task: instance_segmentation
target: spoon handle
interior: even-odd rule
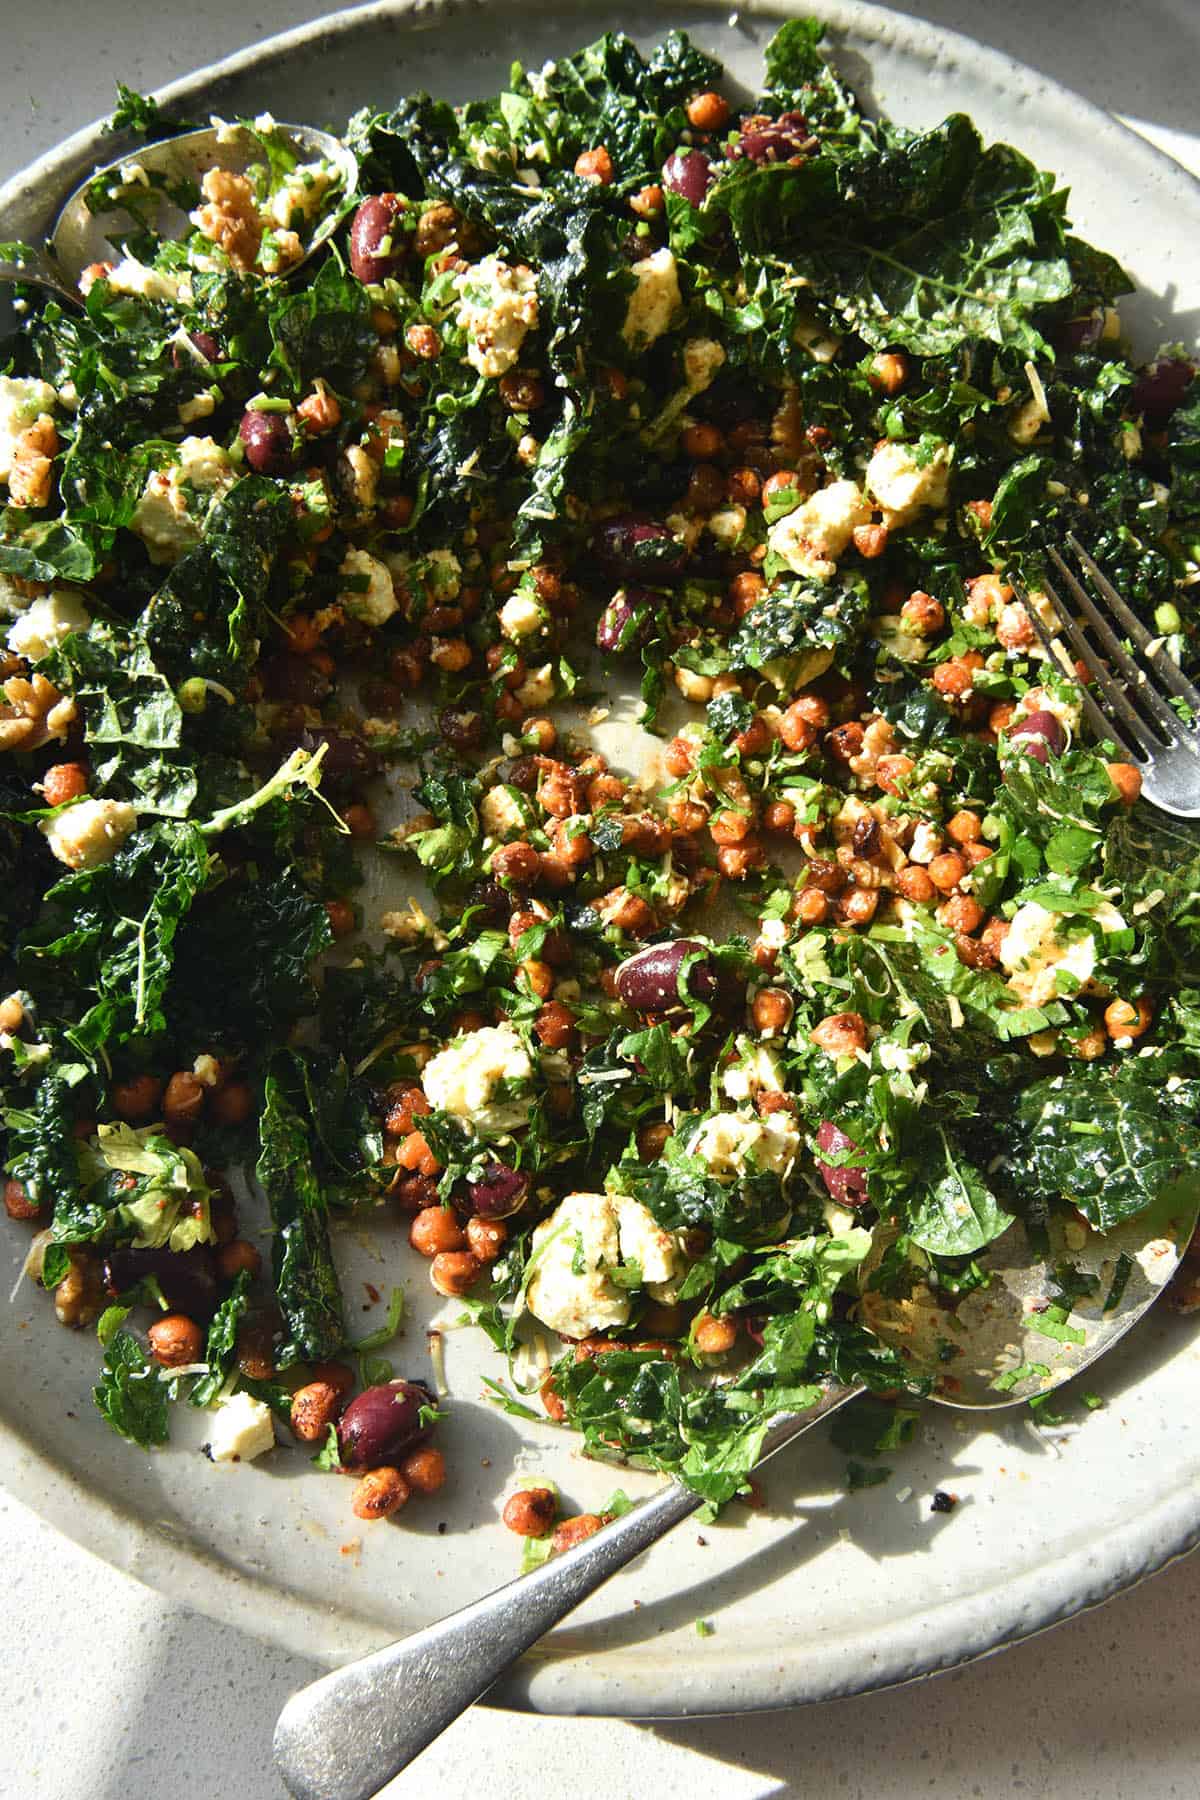
[[[673,1481],[579,1545],[440,1622],[330,1673],[293,1696],[282,1711],[275,1733],[275,1758],[282,1777],[294,1800],[367,1800],[398,1774],[462,1712],[485,1694],[506,1669],[590,1594],[700,1506],[700,1496]],[[851,1397],[856,1390],[832,1389],[810,1411],[776,1421],[764,1442],[763,1457],[770,1455]]]

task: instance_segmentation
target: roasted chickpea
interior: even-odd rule
[[[640,218],[648,220],[656,217],[662,213],[665,205],[665,196],[662,187],[657,183],[647,185],[630,198],[629,204],[632,211]]]
[[[368,1522],[385,1518],[400,1510],[410,1498],[410,1486],[396,1467],[385,1466],[368,1471],[357,1483],[351,1501],[352,1511],[357,1518]]]
[[[119,1118],[133,1124],[143,1123],[151,1119],[158,1111],[165,1087],[161,1078],[146,1073],[115,1084],[111,1092],[113,1108]]]
[[[730,118],[730,105],[719,93],[708,91],[695,96],[686,104],[687,121],[697,130],[708,133],[723,130]]]
[[[318,1443],[325,1438],[328,1427],[335,1419],[340,1409],[341,1394],[333,1384],[320,1380],[314,1380],[297,1389],[292,1396],[290,1411],[290,1424],[293,1434],[303,1442]]]
[[[898,393],[907,379],[909,370],[908,360],[904,354],[899,352],[881,352],[873,356],[868,372],[868,381],[872,388],[889,396]]]
[[[902,626],[911,633],[918,636],[933,636],[942,630],[945,624],[945,612],[941,602],[922,590],[915,590],[904,603],[899,615]]]
[[[442,341],[439,333],[433,326],[426,323],[413,323],[406,328],[405,339],[406,345],[411,354],[421,360],[435,360],[442,350]]]
[[[978,842],[982,833],[982,820],[977,813],[965,810],[955,813],[947,822],[945,828],[946,836],[953,842],[961,847]]]
[[[611,158],[606,148],[601,146],[581,153],[577,158],[574,165],[574,173],[579,177],[596,185],[610,185],[613,179],[614,171]]]
[[[147,1336],[151,1357],[163,1367],[174,1368],[195,1364],[203,1359],[205,1347],[205,1334],[201,1327],[188,1316],[178,1313],[169,1313],[155,1320],[148,1328]]]
[[[42,778],[42,792],[47,807],[55,807],[80,797],[88,792],[88,771],[83,764],[76,762],[66,762],[52,765]]]
[[[207,1095],[205,1085],[190,1071],[178,1071],[169,1079],[162,1101],[162,1110],[165,1123],[181,1132],[193,1129],[203,1111]]]
[[[945,894],[951,893],[959,884],[966,872],[967,866],[964,857],[956,852],[943,852],[934,856],[928,865],[928,875],[935,888]]]
[[[826,734],[825,742],[829,753],[834,760],[847,765],[862,753],[864,737],[864,726],[856,721],[848,721],[835,727]]]
[[[541,1043],[549,1050],[560,1050],[573,1046],[578,1037],[575,1016],[570,1007],[559,1001],[550,1001],[540,1009],[534,1022],[534,1029]]]
[[[432,1108],[422,1089],[414,1083],[401,1083],[387,1091],[383,1127],[387,1135],[400,1138],[408,1136],[416,1127],[415,1122],[419,1117],[427,1116]]]
[[[713,425],[706,422],[688,426],[681,434],[680,444],[685,456],[693,462],[707,463],[720,453],[722,445],[721,432]]]
[[[231,1282],[241,1273],[248,1273],[252,1280],[261,1272],[262,1258],[257,1248],[245,1240],[236,1239],[220,1246],[216,1255],[218,1270],[223,1280]]]
[[[696,1349],[703,1355],[725,1355],[735,1346],[738,1334],[737,1320],[730,1316],[716,1317],[710,1313],[699,1313],[692,1324],[692,1341]]]
[[[946,700],[961,701],[972,695],[975,671],[983,665],[983,657],[976,652],[968,652],[961,656],[951,658],[940,664],[933,670],[931,678],[933,686]]]
[[[1087,1061],[1096,1060],[1105,1055],[1109,1044],[1109,1037],[1103,1025],[1094,1024],[1070,1045],[1070,1052],[1077,1058]]]
[[[764,808],[762,820],[763,827],[767,832],[788,835],[792,833],[796,820],[795,807],[788,801],[769,801]]]
[[[209,1100],[209,1109],[214,1122],[223,1127],[236,1127],[246,1122],[253,1109],[253,1095],[250,1086],[245,1081],[231,1081],[218,1086]]]
[[[985,916],[984,909],[971,895],[953,894],[938,907],[936,913],[937,920],[950,930],[967,934],[975,932],[983,922]]]
[[[733,502],[748,508],[758,503],[761,496],[761,477],[755,469],[747,466],[733,470],[728,477],[729,496]]]
[[[865,1051],[868,1040],[866,1023],[862,1016],[854,1012],[845,1012],[826,1016],[810,1033],[810,1041],[833,1056],[853,1055],[859,1051]]]
[[[455,1214],[450,1208],[438,1205],[426,1208],[416,1214],[410,1227],[409,1242],[412,1248],[430,1259],[440,1254],[460,1251],[466,1246],[467,1238]]]
[[[918,864],[911,863],[899,870],[894,879],[895,891],[903,898],[911,903],[926,905],[935,900],[937,891],[926,870]]]
[[[38,1219],[43,1208],[30,1196],[24,1183],[17,1179],[9,1177],[4,1184],[4,1203],[7,1216],[16,1221],[30,1221]]]
[[[861,888],[857,888],[843,893],[838,899],[836,909],[838,920],[852,926],[862,926],[870,923],[878,909],[879,895],[877,891]]]
[[[756,1029],[765,1035],[773,1034],[785,1030],[791,1019],[794,1007],[790,996],[781,989],[767,987],[756,994],[751,1005],[751,1014]]]
[[[447,1470],[443,1453],[432,1445],[424,1445],[408,1453],[400,1463],[400,1473],[412,1491],[428,1496],[438,1491],[445,1483]]]
[[[505,1504],[502,1515],[503,1522],[509,1530],[524,1537],[537,1538],[544,1537],[553,1528],[557,1512],[557,1498],[551,1490],[544,1487],[533,1487],[513,1493]]]
[[[1119,999],[1111,1002],[1104,1011],[1104,1023],[1108,1035],[1119,1045],[1128,1040],[1133,1040],[1143,1035],[1149,1027],[1153,1018],[1153,1009],[1149,1000],[1143,996],[1135,1004]]]
[[[555,1553],[560,1554],[570,1549],[594,1535],[602,1528],[604,1521],[596,1514],[581,1514],[565,1520],[555,1528],[552,1547]]]
[[[428,1176],[432,1176],[440,1172],[441,1166],[423,1134],[418,1130],[414,1130],[402,1141],[396,1153],[396,1164],[410,1173]]]
[[[336,940],[340,940],[348,936],[354,931],[356,923],[354,908],[349,902],[339,899],[327,899],[323,904],[329,923],[332,936]]]
[[[793,911],[796,918],[801,924],[809,926],[820,925],[828,919],[831,908],[830,897],[818,888],[804,888],[796,898],[793,904]]]
[[[841,892],[847,884],[847,874],[838,863],[822,858],[814,858],[807,865],[803,872],[806,887],[816,889],[826,894],[835,895]]]
[[[718,847],[716,861],[721,875],[730,880],[742,880],[765,861],[765,851],[760,841],[752,834],[748,834],[739,843]]]
[[[458,1297],[467,1293],[481,1275],[484,1264],[470,1250],[440,1252],[433,1258],[430,1271],[432,1284],[438,1292],[447,1297]]]
[[[646,1163],[658,1160],[673,1132],[673,1127],[664,1121],[659,1121],[642,1126],[637,1132],[637,1144],[639,1159]]]
[[[766,591],[766,583],[764,577],[756,572],[748,571],[735,576],[730,585],[729,596],[737,618],[743,618],[762,599]]]
[[[542,860],[541,854],[531,845],[521,842],[499,846],[493,854],[490,867],[492,875],[501,882],[509,882],[519,886],[527,886],[535,882],[541,870]]]
[[[548,1416],[554,1423],[560,1423],[566,1418],[566,1408],[554,1385],[552,1377],[547,1377],[539,1389],[539,1397]]]
[[[905,783],[915,767],[915,761],[905,754],[889,754],[880,757],[876,765],[875,776],[876,781],[881,790],[894,796],[901,794]]]
[[[507,1239],[507,1226],[503,1220],[471,1216],[466,1223],[466,1238],[468,1248],[480,1263],[489,1263],[499,1258]]]
[[[1134,764],[1120,762],[1106,763],[1106,769],[1121,803],[1126,806],[1132,806],[1140,796],[1142,788],[1142,775]]]

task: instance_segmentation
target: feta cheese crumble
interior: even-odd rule
[[[821,489],[773,524],[768,534],[768,550],[796,574],[821,582],[829,581],[836,572],[838,560],[849,546],[854,528],[870,522],[872,510],[856,482],[838,479]]]
[[[645,1290],[655,1299],[672,1300],[685,1269],[685,1259],[674,1237],[660,1228],[645,1207],[625,1195],[581,1192],[567,1195],[553,1213],[536,1227],[532,1235],[530,1261],[533,1272],[525,1292],[528,1311],[559,1335],[572,1340],[619,1328],[629,1321],[632,1302],[631,1289],[613,1277],[622,1264],[637,1263]]]
[[[433,1107],[485,1130],[501,1131],[521,1124],[527,1119],[531,1105],[528,1096],[499,1096],[497,1090],[504,1084],[527,1083],[533,1075],[532,1062],[514,1026],[507,1024],[487,1026],[456,1038],[428,1062],[422,1076],[423,1091]]]
[[[46,837],[50,849],[54,857],[73,871],[96,868],[110,861],[137,825],[137,812],[133,804],[106,798],[83,800],[66,808],[51,819],[42,821],[39,828]]]
[[[488,379],[502,376],[517,364],[525,337],[538,323],[537,279],[533,271],[525,265],[510,266],[494,256],[488,256],[458,276],[456,283],[460,298],[456,321],[468,338],[466,357],[471,366]]]
[[[676,261],[670,249],[663,248],[633,264],[631,271],[637,284],[629,299],[621,335],[630,346],[644,348],[653,343],[669,329],[673,318],[683,307]]]

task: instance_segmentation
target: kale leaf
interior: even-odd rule
[[[168,1440],[168,1384],[162,1379],[159,1367],[149,1359],[136,1338],[127,1330],[121,1328],[111,1340],[106,1353],[100,1381],[93,1391],[93,1398],[98,1410],[116,1432],[144,1449],[160,1446]]]
[[[278,1359],[281,1367],[298,1360],[323,1361],[335,1355],[345,1340],[341,1294],[330,1245],[326,1199],[315,1170],[309,1129],[294,1102],[295,1068],[291,1058],[282,1058],[266,1079],[259,1128],[260,1153],[254,1172],[267,1197],[273,1229],[272,1262],[275,1286],[288,1337]]]

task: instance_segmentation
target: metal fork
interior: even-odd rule
[[[1042,589],[1060,627],[1051,631],[1025,587],[1010,575],[1009,580],[1048,653],[1071,675],[1076,658],[1086,667],[1091,684],[1083,689],[1083,710],[1095,735],[1114,742],[1122,756],[1140,770],[1144,795],[1163,810],[1183,818],[1200,818],[1200,692],[1183,674],[1162,643],[1145,627],[1072,533],[1065,539],[1098,597],[1108,608],[1107,614],[1056,549],[1048,551],[1072,604],[1047,580]],[[1170,703],[1169,694],[1184,704],[1191,722]]]

